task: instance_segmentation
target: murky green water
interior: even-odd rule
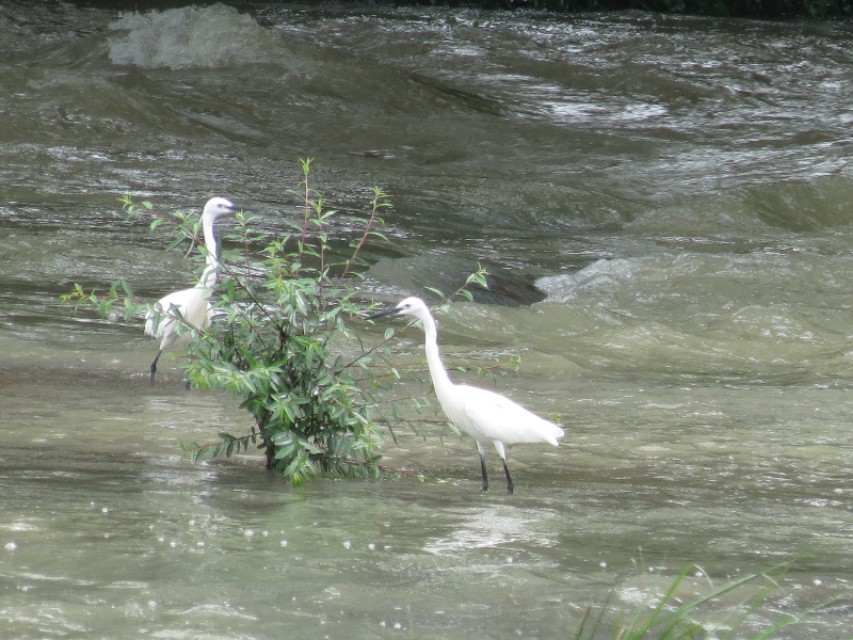
[[[573,637],[589,605],[631,611],[667,587],[686,563],[699,563],[716,585],[791,559],[795,565],[746,629],[836,599],[781,637],[843,639],[851,636],[853,563],[850,291],[853,287],[849,99],[853,70],[849,25],[770,24],[628,15],[555,16],[371,7],[259,6],[242,16],[224,7],[125,15],[68,5],[12,4],[0,10],[0,184],[0,638],[508,638]],[[156,388],[146,383],[155,348],[138,326],[74,313],[56,300],[74,281],[101,288],[122,276],[150,300],[193,280],[191,263],[163,251],[164,237],[123,219],[116,199],[127,192],[149,198],[162,209],[199,207],[214,192],[253,206],[274,233],[282,215],[302,215],[286,189],[296,185],[303,156],[315,156],[316,185],[343,214],[336,241],[352,235],[374,184],[394,195],[386,229],[393,243],[373,249],[365,293],[390,302],[429,283],[452,289],[478,259],[515,277],[490,304],[457,304],[439,318],[444,358],[450,366],[519,362],[518,372],[479,380],[543,414],[559,414],[568,432],[559,449],[519,445],[509,453],[517,493],[481,495],[475,446],[425,415],[426,439],[399,425],[384,450],[388,465],[424,474],[429,480],[320,481],[296,491],[266,473],[255,455],[200,466],[181,459],[178,443],[238,431],[247,419],[228,395],[184,391],[179,360],[163,357]],[[413,329],[400,347],[400,363],[420,366],[422,335]],[[511,306],[522,283],[536,284],[544,300],[533,305]],[[710,607],[709,620],[726,619],[732,600]],[[697,576],[686,589],[705,592],[711,583]],[[365,339],[379,339],[381,328],[364,327]],[[424,389],[397,387],[401,399]]]

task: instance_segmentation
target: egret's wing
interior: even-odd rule
[[[459,389],[465,396],[464,412],[471,428],[481,435],[483,439],[492,441],[497,440],[506,444],[519,443],[546,442],[557,446],[557,438],[563,437],[563,430],[556,425],[534,414],[508,398],[486,389],[460,384]]]
[[[145,333],[157,338],[161,338],[168,332],[179,333],[177,320],[180,319],[180,326],[195,328],[209,327],[208,297],[203,289],[199,287],[193,287],[169,293],[158,301],[146,316]]]

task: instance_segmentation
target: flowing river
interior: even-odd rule
[[[682,601],[778,563],[793,564],[736,638],[816,606],[814,614],[774,637],[837,640],[853,637],[853,139],[853,28],[847,24],[766,23],[624,14],[555,15],[359,5],[226,5],[126,13],[62,3],[8,2],[0,11],[0,638],[266,639],[271,638],[574,638],[588,608],[607,608],[601,631],[662,595],[684,567],[695,562]],[[558,414],[567,431],[560,447],[520,445],[510,451],[516,494],[505,495],[497,457],[491,453],[492,491],[482,494],[475,445],[432,421],[424,438],[402,425],[382,448],[387,462],[441,480],[317,481],[297,490],[266,472],[255,453],[204,465],[182,459],[179,440],[213,441],[218,431],[240,432],[249,422],[231,395],[184,390],[179,358],[164,355],[156,387],[148,385],[148,366],[157,349],[137,323],[103,319],[58,303],[74,282],[101,289],[123,277],[148,301],[194,281],[193,265],[141,222],[126,222],[118,200],[124,193],[150,199],[160,210],[199,210],[210,194],[224,195],[258,211],[267,230],[284,233],[283,217],[300,215],[295,197],[302,157],[315,157],[313,184],[341,214],[340,240],[352,235],[376,185],[393,195],[384,230],[391,243],[374,247],[364,295],[389,303],[433,285],[452,290],[479,260],[496,275],[493,297],[453,305],[438,317],[446,365],[506,368],[480,380],[543,415]],[[747,596],[737,593],[702,610],[701,623],[734,623]],[[422,363],[422,333],[413,327],[399,347],[401,362]],[[378,342],[385,327],[363,326],[363,339]],[[477,375],[453,370],[457,382]]]

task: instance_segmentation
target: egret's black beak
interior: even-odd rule
[[[399,309],[397,307],[393,307],[393,308],[382,311],[367,317],[366,320],[373,320],[393,315],[399,313]]]

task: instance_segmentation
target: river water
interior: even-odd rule
[[[845,24],[781,24],[623,14],[570,16],[371,6],[257,5],[240,12],[224,6],[126,14],[60,3],[7,3],[0,7],[0,298],[0,638],[574,638],[586,608],[607,606],[623,619],[667,587],[687,563],[698,563],[709,577],[690,579],[696,594],[785,560],[794,565],[744,631],[832,600],[803,624],[790,627],[779,637],[837,639],[853,637],[853,436],[850,428],[853,392],[853,183],[850,97],[853,93],[853,30]],[[185,391],[178,359],[164,356],[155,388],[146,383],[155,347],[136,325],[75,312],[56,299],[75,282],[102,288],[122,276],[151,301],[194,278],[190,261],[163,250],[165,237],[124,219],[116,199],[127,193],[147,197],[163,210],[198,208],[215,192],[257,209],[269,230],[282,230],[281,216],[300,215],[288,190],[300,180],[299,157],[315,157],[315,185],[342,214],[335,238],[352,236],[375,184],[394,196],[386,219],[390,245],[374,249],[364,295],[389,302],[433,284],[450,289],[478,259],[499,275],[495,298],[455,305],[439,316],[444,357],[449,366],[518,363],[518,370],[481,380],[545,415],[559,414],[567,432],[560,448],[517,446],[509,453],[517,492],[503,495],[500,469],[492,455],[493,492],[480,494],[476,448],[427,416],[426,438],[398,425],[383,449],[389,465],[415,469],[438,482],[320,480],[296,491],[265,472],[254,454],[212,464],[192,464],[180,458],[179,439],[211,440],[219,430],[239,432],[248,421],[229,395]],[[401,363],[419,363],[422,335],[412,328],[399,348]],[[737,596],[703,613],[710,622],[731,619]],[[365,340],[379,340],[382,328],[364,327]],[[538,303],[518,304],[536,286]]]

